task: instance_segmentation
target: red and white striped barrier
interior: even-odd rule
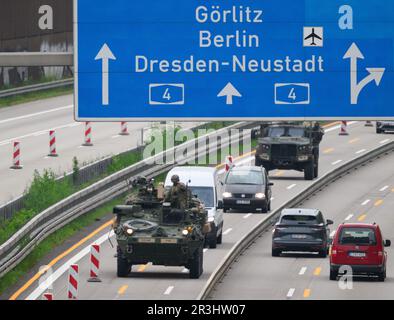
[[[76,300],[78,295],[78,291],[79,273],[79,266],[76,264],[72,264],[69,269],[68,284],[68,299]]]
[[[93,146],[92,139],[92,131],[91,122],[85,122],[85,129],[84,142],[83,146]]]
[[[42,297],[43,301],[44,300],[52,301],[53,299],[53,293],[47,292],[45,292]]]
[[[233,166],[234,168],[233,157],[231,155],[226,157],[225,166],[225,171],[228,172]]]
[[[347,130],[347,121],[342,121],[341,124],[340,132],[339,135],[341,136],[345,136],[349,135],[348,131]]]
[[[99,278],[100,258],[100,246],[98,245],[93,245],[91,246],[90,263],[91,261],[90,268],[90,277],[87,282],[101,282],[100,278]]]
[[[373,127],[373,125],[372,121],[367,121],[366,120],[365,127]]]
[[[49,133],[49,152],[48,156],[55,157],[59,156],[58,155],[56,151],[56,137],[55,132],[54,130],[50,130]]]
[[[120,135],[125,136],[129,135],[128,129],[127,122],[121,122],[121,130],[119,134]]]
[[[22,166],[20,160],[20,152],[21,154],[20,147],[20,142],[14,142],[13,155],[13,159],[11,169],[22,169]]]

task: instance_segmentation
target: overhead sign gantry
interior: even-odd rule
[[[347,1],[346,5],[339,1],[303,0],[242,1],[160,0],[131,1],[127,0],[95,1],[94,5],[88,1],[74,0],[75,40],[75,118],[81,121],[153,120],[278,119],[342,119],[394,119],[393,93],[394,89],[393,65],[394,55],[394,2],[390,0],[367,0]]]

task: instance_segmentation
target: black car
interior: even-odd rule
[[[393,132],[394,130],[394,121],[384,121],[382,122],[377,122],[376,127],[376,133],[379,134],[387,132],[385,131],[389,131]]]
[[[284,209],[281,214],[279,221],[275,226],[273,233],[272,246],[272,256],[279,256],[283,251],[310,252],[318,252],[320,257],[326,257],[329,249],[329,235],[330,231],[328,227],[329,225],[333,224],[333,221],[324,219],[322,212],[316,209]]]
[[[243,166],[239,167],[234,167],[227,173],[224,184],[223,202],[224,212],[230,209],[237,209],[253,211],[260,209],[264,214],[271,210],[271,198],[272,194],[271,187],[274,183],[270,183],[268,175],[266,171],[263,167],[249,166]]]

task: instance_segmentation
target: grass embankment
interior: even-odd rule
[[[0,101],[0,108],[7,107],[24,103],[45,99],[51,98],[64,95],[71,94],[73,93],[73,86],[68,86],[66,87],[56,88],[29,93],[9,97],[1,98]]]

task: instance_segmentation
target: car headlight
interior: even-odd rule
[[[270,149],[270,145],[262,145],[262,148],[265,150],[269,150]]]
[[[264,199],[265,198],[265,194],[263,193],[257,193],[256,192],[255,197],[259,199]]]
[[[133,229],[129,228],[126,229],[126,234],[128,235],[132,235],[133,233]]]
[[[233,195],[229,192],[224,192],[223,194],[223,198],[229,198]]]
[[[182,234],[185,236],[189,234],[187,233],[189,233],[187,229],[183,229],[185,230],[182,230]]]
[[[306,156],[299,156],[298,159],[300,161],[304,161],[308,160],[308,156],[304,155]]]
[[[214,217],[208,217],[207,221],[210,222],[214,222]]]
[[[300,151],[306,151],[308,148],[308,146],[299,146],[298,149]]]

